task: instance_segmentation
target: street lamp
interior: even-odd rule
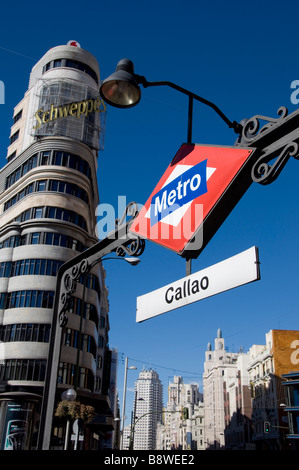
[[[154,81],[150,82],[143,76],[138,75],[134,73],[134,65],[132,61],[128,59],[123,59],[118,62],[115,72],[105,79],[103,81],[100,87],[100,94],[104,101],[110,105],[119,108],[130,108],[138,104],[141,98],[141,90],[139,84],[145,88],[155,86],[168,86],[188,96],[188,111],[187,143],[192,144],[193,101],[194,99],[208,106],[214,110],[226,124],[238,134],[240,140],[243,129],[242,124],[230,120],[215,104],[196,94],[169,81]],[[186,275],[191,274],[191,259],[186,257]]]
[[[243,126],[235,121],[230,121],[224,113],[213,103],[169,81],[160,81],[148,82],[145,77],[134,73],[134,65],[132,61],[128,59],[123,59],[118,62],[115,72],[103,81],[100,88],[100,92],[101,96],[106,102],[112,106],[120,108],[129,108],[138,104],[141,98],[141,91],[139,85],[141,85],[145,88],[153,86],[168,86],[188,96],[189,97],[188,124],[187,143],[191,143],[192,139],[192,127],[193,99],[194,99],[212,108],[222,119],[229,127],[234,129],[237,134],[241,134]]]
[[[108,258],[103,258],[100,260],[99,261],[113,260],[113,259],[117,260],[121,260],[125,261],[131,265],[134,266],[138,265],[141,260],[139,258],[135,257],[127,257],[123,258],[111,257],[106,257]]]
[[[127,378],[127,371],[130,370],[137,370],[137,367],[133,366],[129,366],[128,368],[128,357],[126,357],[125,362],[125,367],[124,384],[123,397],[122,412],[122,416],[121,435],[121,443],[120,448],[122,451],[123,445],[123,436],[124,430],[125,412],[126,398]]]
[[[228,126],[239,135],[235,145],[258,149],[260,155],[251,170],[252,181],[265,185],[272,183],[278,177],[287,161],[291,157],[298,159],[299,153],[298,135],[299,117],[299,110],[294,111],[290,116],[286,107],[282,106],[277,110],[278,119],[257,114],[249,119],[244,119],[239,123],[232,121],[213,103],[169,81],[160,81],[150,82],[144,77],[134,73],[134,63],[128,59],[123,59],[118,62],[115,72],[103,81],[100,87],[100,94],[104,101],[112,106],[120,108],[129,108],[138,104],[141,98],[140,84],[144,87],[159,86],[168,86],[188,96],[189,100],[187,144],[192,144],[192,125],[193,103],[194,99],[212,108]]]
[[[75,401],[77,397],[77,394],[75,390],[73,389],[68,389],[63,392],[61,396],[62,400],[65,400],[69,402]],[[65,438],[64,450],[67,450],[68,448],[69,439],[70,435],[70,429],[71,421],[69,417],[67,420],[67,422]]]
[[[135,421],[139,418],[136,415],[137,401],[145,401],[144,398],[141,397],[137,398],[137,388],[135,391],[135,395],[134,410],[132,413],[131,424],[131,428],[130,433],[129,450],[133,450],[134,444],[134,425]]]

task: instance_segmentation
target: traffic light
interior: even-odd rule
[[[270,423],[268,422],[264,422],[264,431],[265,433],[269,433],[270,431]]]
[[[183,408],[183,417],[184,421],[186,418],[187,420],[189,416],[189,412],[188,408],[184,407],[186,408]]]

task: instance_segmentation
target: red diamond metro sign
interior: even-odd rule
[[[182,144],[146,203],[132,223],[130,230],[132,233],[157,243],[176,252],[185,257],[196,258],[204,248],[248,188],[252,182],[251,175],[251,167],[256,159],[254,149],[250,149],[238,147],[226,147],[206,146],[191,144]]]

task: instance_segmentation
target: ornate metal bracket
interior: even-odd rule
[[[109,234],[107,238],[109,242],[103,252],[101,242],[97,243],[99,250],[92,250],[89,256],[89,250],[84,252],[84,259],[79,259],[77,263],[75,258],[73,259],[75,263],[63,273],[61,280],[58,320],[60,327],[66,326],[68,320],[67,315],[71,296],[76,290],[77,283],[82,274],[88,273],[92,266],[101,261],[102,257],[110,253],[115,252],[116,256],[123,257],[127,255],[132,256],[140,256],[143,252],[145,248],[145,240],[133,234],[129,233],[129,227],[138,213],[138,207],[135,202],[131,202],[127,206],[121,218],[115,220],[115,231]]]
[[[276,159],[272,165],[269,164],[269,160],[274,157],[272,154],[264,153],[258,160],[253,167],[251,175],[254,182],[259,183],[265,185],[269,184],[276,180],[279,175],[290,157],[299,158],[299,147],[297,142],[292,142],[286,145],[276,158]]]
[[[244,146],[251,143],[255,140],[257,136],[266,131],[270,129],[274,126],[282,122],[284,118],[289,114],[287,108],[282,106],[278,109],[277,113],[279,116],[279,118],[272,118],[260,115],[256,115],[249,119],[241,121],[241,123],[243,126],[241,137],[241,141]],[[268,122],[261,127],[260,121],[265,121]]]
[[[260,155],[252,168],[251,174],[253,182],[259,183],[264,185],[272,183],[279,175],[290,157],[299,158],[299,149],[298,145],[299,139],[299,110],[289,115],[286,107],[280,107],[277,112],[279,118],[271,118],[260,115],[254,115],[251,119],[241,121],[243,127],[241,137],[236,141],[236,146],[253,147],[260,151]],[[261,126],[261,122],[267,123]]]

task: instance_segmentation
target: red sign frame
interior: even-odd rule
[[[132,233],[159,244],[185,257],[196,258],[204,248],[248,188],[252,182],[251,175],[251,168],[256,158],[254,149],[235,147],[208,146],[193,144],[183,144],[178,151],[147,201],[129,228]],[[207,166],[203,173],[203,165]]]

